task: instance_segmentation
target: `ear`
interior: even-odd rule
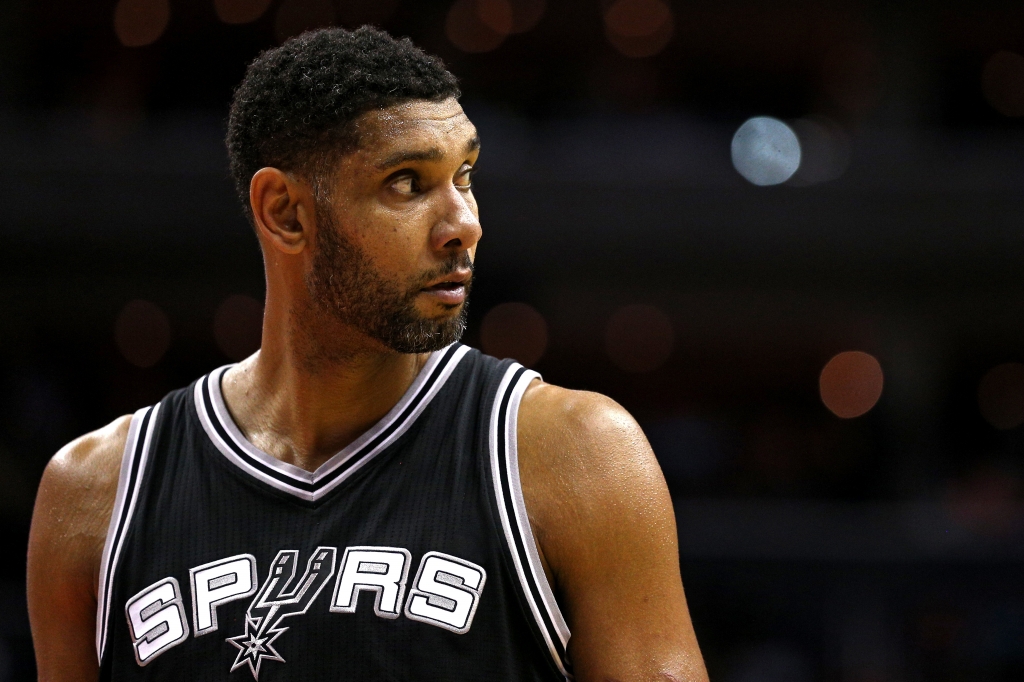
[[[315,228],[312,193],[306,184],[293,176],[273,167],[265,167],[255,173],[250,183],[250,203],[257,229],[261,239],[283,253],[298,254],[305,248]]]

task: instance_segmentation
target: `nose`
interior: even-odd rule
[[[475,247],[482,235],[482,229],[476,210],[475,199],[469,194],[452,185],[442,189],[441,199],[443,208],[431,231],[431,247],[438,252],[455,252],[471,250]]]

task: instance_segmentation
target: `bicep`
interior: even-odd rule
[[[539,534],[545,555],[552,567],[572,633],[568,650],[578,681],[615,679],[621,681],[659,679],[695,681],[707,678],[692,627],[680,577],[676,529],[671,500],[658,464],[640,428],[626,412],[607,399],[597,399],[586,413],[569,420],[571,436],[558,444],[565,454],[558,455],[559,471],[545,478],[556,483],[543,494]]]
[[[580,680],[623,680],[656,679],[655,674],[685,674],[684,680],[704,680],[703,666],[687,607],[679,570],[677,543],[670,502],[652,481],[634,481],[633,499],[605,499],[603,518],[594,522],[579,535],[589,542],[579,548],[578,560],[571,562],[561,574],[563,592],[570,614],[572,634],[570,655]]]

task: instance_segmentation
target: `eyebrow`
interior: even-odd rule
[[[432,147],[424,150],[407,150],[397,152],[387,157],[377,165],[377,169],[383,171],[407,163],[421,161],[428,161],[435,162],[444,159],[444,153],[440,148]],[[475,135],[467,142],[465,153],[470,153],[479,149],[481,144],[479,136]]]

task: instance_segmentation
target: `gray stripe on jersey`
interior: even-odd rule
[[[560,672],[568,679],[573,679],[552,639],[557,636],[562,652],[566,650],[570,636],[570,632],[544,572],[525,506],[519,474],[517,442],[518,411],[522,397],[529,384],[540,376],[537,372],[526,370],[513,382],[515,375],[522,369],[522,365],[514,364],[509,367],[498,388],[491,417],[490,434],[490,451],[492,466],[492,476],[500,518],[512,558],[527,601],[550,653]],[[507,503],[502,484],[501,468],[505,473],[510,486],[511,510]],[[527,553],[525,567],[517,549],[516,535]],[[500,418],[501,406],[506,396],[509,398],[504,421]],[[546,624],[540,612],[542,606],[554,628],[554,633]],[[536,586],[541,598],[541,605],[534,598],[531,583]],[[504,447],[505,457],[500,456],[499,441]]]
[[[117,565],[124,542],[135,508],[141,481],[144,474],[155,423],[160,407],[159,403],[154,406],[140,409],[133,415],[125,445],[114,506],[108,528],[101,560],[97,604],[96,643],[98,664],[102,664],[109,621],[110,603]]]

